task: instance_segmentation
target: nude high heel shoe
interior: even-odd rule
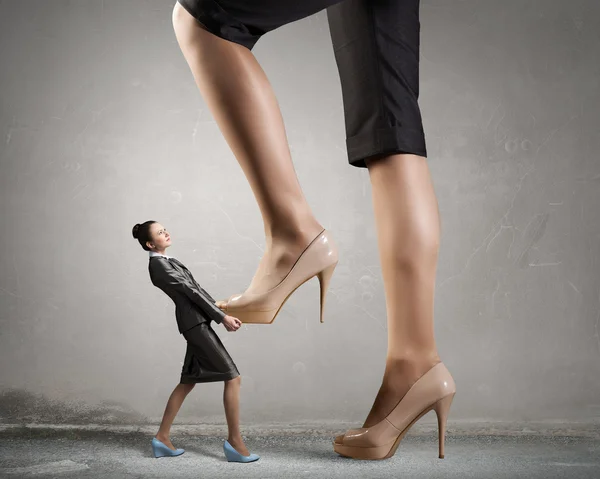
[[[320,321],[323,322],[323,314],[326,295],[330,280],[338,261],[338,248],[327,231],[323,230],[306,248],[288,273],[280,283],[267,292],[261,293],[252,293],[246,292],[242,294],[233,295],[226,301],[217,302],[217,306],[227,314],[238,318],[242,323],[271,324],[287,300],[301,285],[317,275],[320,285]]]
[[[347,457],[370,460],[385,459],[393,456],[401,440],[412,426],[429,411],[435,410],[438,418],[439,438],[439,457],[444,459],[444,445],[447,415],[456,390],[454,380],[443,363],[438,363],[416,382],[387,417],[374,426],[347,431],[344,435],[336,437],[334,444],[334,450],[339,454]]]

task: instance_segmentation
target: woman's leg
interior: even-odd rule
[[[171,394],[167,403],[161,423],[158,432],[155,437],[170,448],[175,450],[175,448],[172,444],[169,437],[172,424],[186,397],[189,393],[194,388],[195,384],[178,384]]]
[[[201,93],[244,172],[249,182],[259,206],[263,219],[266,238],[266,250],[248,291],[264,292],[278,284],[289,271],[304,249],[324,229],[314,216],[303,194],[292,163],[283,121],[276,98],[267,77],[252,53],[246,47],[223,39],[207,31],[178,3],[173,10],[173,23],[178,42]]]
[[[247,456],[250,454],[242,439],[239,426],[239,402],[241,380],[241,376],[237,376],[236,378],[226,381],[224,385],[223,401],[228,429],[228,440],[232,447],[242,455]]]
[[[369,169],[387,311],[388,343],[386,367],[381,387],[364,425],[371,426],[382,420],[397,404],[412,385],[439,361],[434,338],[433,318],[434,290],[440,229],[437,202],[426,159],[426,147],[419,105],[420,13],[420,0],[347,0],[327,9],[327,13],[333,47],[342,87],[349,162],[355,166],[365,166]]]
[[[440,361],[435,344],[433,322],[434,289],[440,233],[438,207],[426,159],[415,155],[397,154],[378,160],[367,160],[372,187],[372,194],[386,302],[388,333],[388,347],[386,367],[381,388],[363,427],[369,427],[379,422],[392,410],[414,382]]]

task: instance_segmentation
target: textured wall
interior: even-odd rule
[[[185,262],[215,298],[243,290],[253,274],[264,246],[262,224],[248,184],[201,98],[175,40],[171,24],[172,1],[38,1],[0,2],[0,421],[142,421],[160,416],[171,388],[177,383],[186,345],[176,330],[173,304],[149,281],[146,256],[129,234],[133,223],[157,219],[170,228],[175,244],[168,252]],[[436,332],[442,356],[460,388],[453,407],[453,420],[590,420],[600,418],[600,135],[600,36],[600,5],[595,0],[425,1],[422,5],[422,104],[432,173],[440,205],[443,231],[436,300]],[[318,282],[312,280],[295,294],[272,326],[248,325],[234,335],[216,327],[243,375],[242,420],[246,423],[363,419],[378,389],[384,365],[386,338],[384,301],[367,172],[346,165],[341,93],[324,12],[273,32],[258,43],[255,52],[279,96],[297,172],[311,206],[340,244],[341,261],[333,279],[325,323],[318,322]],[[181,420],[222,420],[220,383],[198,387],[183,407]]]

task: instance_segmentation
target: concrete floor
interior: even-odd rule
[[[406,436],[393,458],[383,461],[357,461],[340,457],[332,451],[330,438],[321,436],[289,435],[250,437],[245,440],[250,450],[262,456],[258,462],[247,464],[226,463],[222,451],[223,438],[219,437],[180,435],[171,437],[175,445],[187,449],[181,457],[156,459],[151,456],[150,441],[152,436],[145,433],[116,434],[98,433],[83,434],[66,431],[60,434],[19,436],[14,434],[0,437],[0,478],[30,477],[59,478],[207,478],[326,478],[429,478],[459,479],[572,478],[600,479],[600,438],[524,436],[460,436],[447,438],[446,459],[437,459],[437,443],[432,436]]]

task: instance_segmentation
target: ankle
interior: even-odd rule
[[[387,357],[386,364],[385,376],[392,375],[395,377],[400,376],[415,377],[420,377],[441,361],[437,351],[433,351],[428,353],[420,352],[416,354],[406,354],[401,356]]]
[[[170,441],[169,440],[169,434],[165,434],[157,433],[155,437],[157,439],[162,442]]]
[[[306,245],[311,241],[324,229],[316,219],[312,218],[308,220],[292,222],[282,225],[274,225],[265,229],[267,241],[267,246],[277,243]]]

